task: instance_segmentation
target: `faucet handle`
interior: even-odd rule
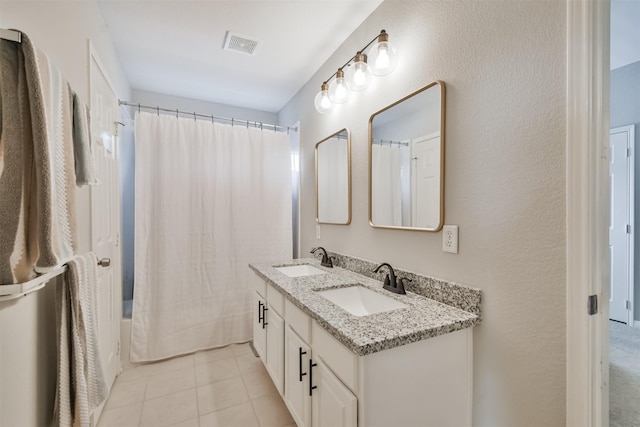
[[[412,280],[405,277],[402,277],[398,279],[397,283],[397,287],[399,291],[402,291],[399,293],[406,294],[405,287],[405,283],[410,283],[413,281]]]

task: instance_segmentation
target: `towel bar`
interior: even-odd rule
[[[18,31],[14,30],[4,29],[0,29],[0,38],[7,40],[13,41],[19,43],[21,43],[21,39],[22,33]]]
[[[62,274],[67,270],[67,266],[65,265],[40,275],[29,281],[23,283],[15,284],[0,285],[0,301],[5,301],[14,299],[28,294],[37,291],[45,286],[48,281]]]

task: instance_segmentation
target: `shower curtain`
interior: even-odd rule
[[[250,340],[252,335],[252,299],[254,290],[250,288],[248,263],[292,258],[291,181],[291,164],[289,140],[286,133],[141,112],[136,114],[135,125],[136,206],[135,211],[135,280],[132,324],[131,360],[136,362],[158,360],[195,351]]]
[[[372,145],[372,166],[375,171],[372,175],[372,222],[377,225],[396,226],[403,226],[403,218],[408,211],[406,206],[409,165],[409,150],[407,146],[402,146],[382,143]]]

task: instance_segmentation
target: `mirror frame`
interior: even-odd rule
[[[352,184],[351,161],[351,132],[345,127],[327,137],[315,144],[315,179],[316,201],[316,224],[350,225],[352,218]],[[342,133],[343,132],[347,132],[347,175],[348,187],[347,191],[348,203],[348,210],[346,222],[332,222],[320,221],[319,216],[319,202],[318,179],[318,149],[319,145]]]
[[[437,80],[406,96],[371,115],[368,124],[369,178],[368,182],[369,202],[368,210],[369,214],[369,222],[370,226],[376,228],[421,231],[437,232],[441,230],[444,224],[444,185],[445,175],[444,171],[445,161],[445,145],[446,147],[445,130],[445,82]],[[372,195],[373,141],[373,120],[377,115],[386,111],[410,98],[435,86],[440,85],[441,94],[440,98],[441,102],[440,105],[441,114],[440,121],[440,138],[441,142],[440,161],[440,200],[439,202],[440,220],[437,226],[433,228],[428,228],[410,227],[386,225],[378,225],[373,223],[372,212]]]

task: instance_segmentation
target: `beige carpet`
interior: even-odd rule
[[[618,322],[610,321],[610,427],[627,427],[640,426],[640,329],[627,326]]]

